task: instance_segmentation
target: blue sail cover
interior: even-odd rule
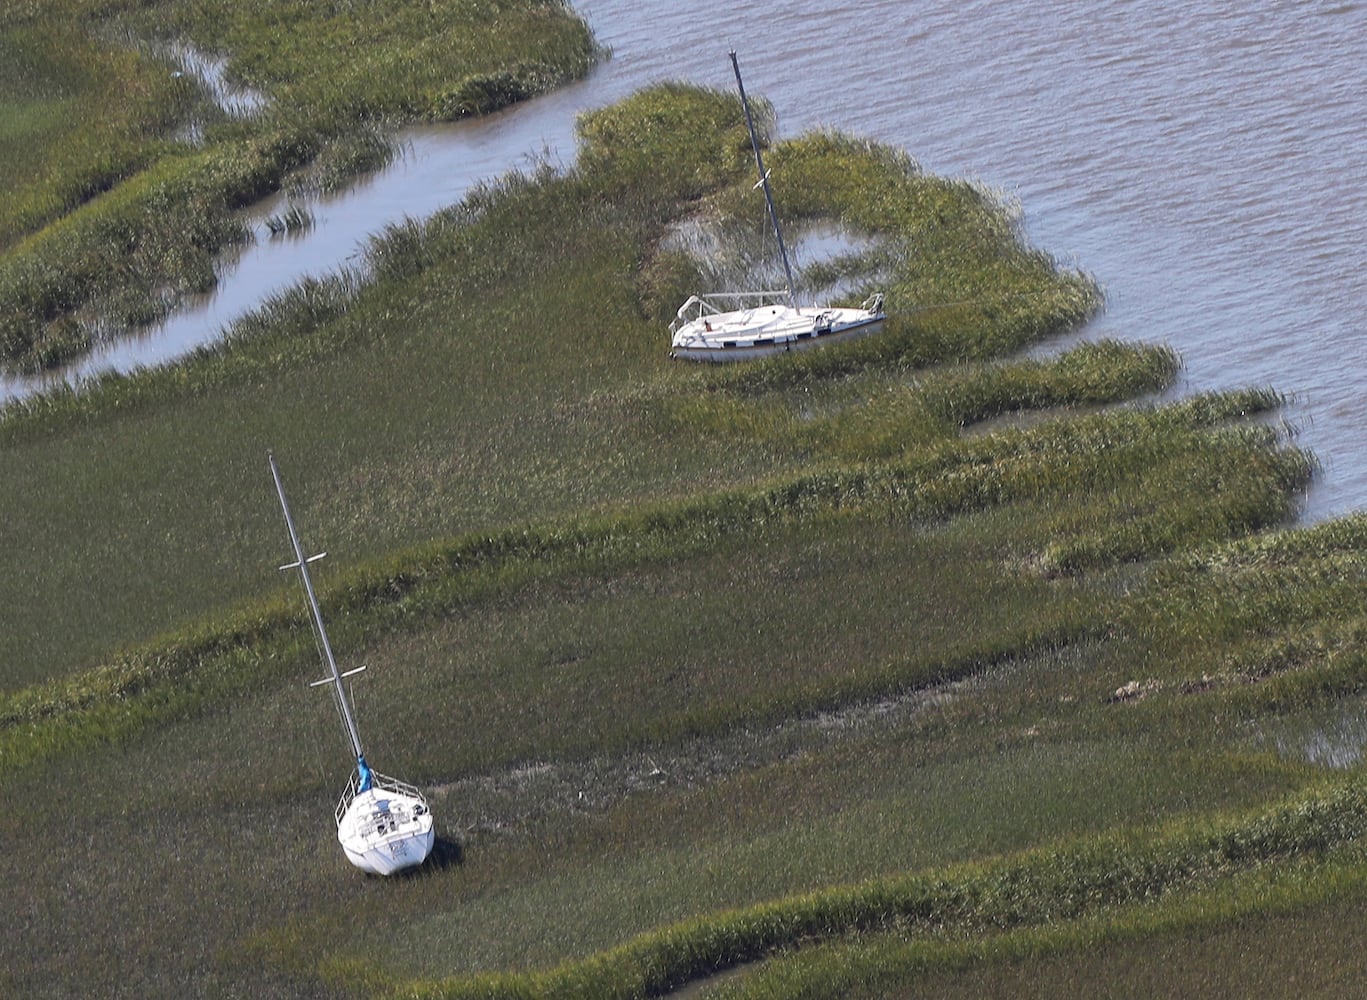
[[[368,791],[372,788],[373,780],[373,773],[365,760],[363,755],[357,757],[357,765],[359,778],[358,785],[358,793],[362,793]]]

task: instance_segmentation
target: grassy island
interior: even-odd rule
[[[692,984],[717,997],[1069,994],[1127,981],[1185,996],[1220,976],[1270,997],[1306,995],[1266,970],[1312,952],[1325,995],[1352,991],[1361,949],[1338,929],[1367,896],[1367,791],[1358,768],[1327,769],[1297,750],[1352,718],[1363,686],[1361,594],[1367,519],[1291,527],[1315,463],[1275,423],[1281,397],[1266,387],[1172,399],[1180,359],[1161,345],[1058,342],[1101,308],[1097,284],[1026,245],[1000,202],[973,184],[926,175],[906,154],[828,131],[769,145],[780,212],[796,229],[837,227],[854,248],[808,274],[888,293],[885,331],[843,346],[741,366],[695,367],[667,360],[666,318],[709,267],[681,236],[704,227],[728,241],[758,216],[746,133],[734,96],[677,84],[657,86],[581,118],[578,162],[496,178],[426,224],[398,224],[373,243],[367,272],[309,282],[271,301],[184,363],[25,401],[0,412],[0,522],[9,526],[9,571],[0,578],[0,879],[7,888],[0,993],[34,996],[648,997]],[[366,68],[304,76],[260,47],[262,32],[317,31],[310,55],[351,67],[342,5],[408,25],[447,5],[499,36],[503,17],[563,18],[560,4],[263,3],[209,17],[204,5],[71,3],[71,25],[170,23],[270,95],[280,123],[221,123],[222,137],[195,151],[130,140],[129,182],[203,158],[288,135],[286,109],[337,107],[337,119],[452,113],[412,77],[379,95]],[[441,836],[433,860],[407,878],[369,879],[350,869],[333,840],[330,812],[349,768],[339,726],[309,682],[318,668],[300,593],[274,569],[289,556],[264,455],[279,457],[306,544],[332,554],[316,571],[324,613],[343,663],[370,665],[355,692],[372,762],[427,789]],[[9,256],[94,208],[101,197],[10,217]],[[37,135],[62,88],[2,81],[4,98]],[[11,52],[58,30],[12,5],[1,23]],[[89,74],[125,72],[93,34]]]

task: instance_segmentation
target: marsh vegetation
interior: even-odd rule
[[[0,14],[0,98],[3,102],[6,198],[0,210],[0,366],[16,372],[52,367],[88,351],[101,331],[129,332],[161,318],[181,296],[213,287],[215,254],[247,235],[233,213],[283,186],[332,187],[387,155],[384,134],[399,124],[485,114],[583,75],[600,55],[586,26],[559,0],[414,4],[405,0],[339,5],[300,0],[222,5],[65,0],[36,10],[12,5]],[[268,97],[250,114],[223,102],[221,80]],[[211,80],[186,72],[222,54]]]
[[[925,175],[907,155],[831,132],[771,145],[782,215],[852,232],[892,304],[884,333],[834,349],[719,370],[670,363],[662,322],[699,274],[670,237],[685,225],[753,214],[748,140],[734,97],[672,83],[584,116],[577,165],[497,178],[426,223],[397,224],[372,244],[367,270],[298,286],[183,363],[30,399],[0,413],[1,519],[13,533],[0,661],[1,870],[13,930],[0,940],[0,988],[16,994],[263,995],[646,997],[745,963],[720,996],[884,996],[921,988],[1011,993],[1013,983],[1110,983],[1116,964],[1153,970],[1174,954],[1253,976],[1243,942],[1285,940],[1261,961],[1295,961],[1294,941],[1317,939],[1326,991],[1357,981],[1356,942],[1320,932],[1363,898],[1364,803],[1361,775],[1274,753],[1249,724],[1321,710],[1362,691],[1364,519],[1291,527],[1315,463],[1275,422],[1281,398],[1267,387],[1170,400],[1181,361],[1167,348],[1102,341],[1031,359],[1020,351],[1076,329],[1102,306],[1096,283],[1025,244],[1000,203],[973,184]],[[334,719],[307,688],[315,655],[296,595],[274,571],[286,555],[264,457],[268,445],[289,464],[297,514],[330,557],[317,578],[335,648],[371,668],[355,695],[376,759],[427,788],[443,837],[438,862],[395,882],[358,878],[331,842],[330,807],[347,765]],[[282,108],[337,105],[336,123],[384,113],[454,114],[413,76],[291,77],[293,61],[252,47],[270,16],[310,26],[344,65],[348,28],[317,5],[259,4],[221,13],[157,8]],[[455,5],[482,30],[518,15],[561,24],[558,3]],[[184,160],[216,154],[234,177],[262,125],[236,125]],[[429,6],[381,5],[399,40]],[[62,820],[36,837],[33,808],[60,790]],[[31,23],[7,14],[5,45]]]

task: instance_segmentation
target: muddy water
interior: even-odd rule
[[[1367,508],[1367,395],[1361,391],[1367,348],[1367,116],[1363,112],[1367,7],[1359,3],[1102,0],[1094,4],[984,0],[909,4],[887,0],[855,0],[836,6],[804,0],[646,4],[624,0],[584,0],[577,6],[615,55],[586,82],[485,121],[410,133],[397,164],[342,196],[312,205],[316,228],[300,237],[272,241],[258,225],[258,244],[224,269],[220,292],[148,335],[96,358],[77,373],[160,363],[207,339],[270,293],[354,259],[370,233],[403,216],[423,217],[461,197],[471,184],[542,157],[561,164],[573,160],[572,118],[580,110],[612,102],[654,79],[682,79],[731,88],[727,48],[737,48],[749,88],[775,102],[785,135],[827,124],[903,147],[932,172],[974,177],[1019,203],[1030,240],[1093,273],[1107,290],[1107,310],[1082,335],[1166,342],[1187,362],[1182,392],[1268,383],[1295,397],[1287,415],[1325,467],[1305,501],[1309,519]],[[0,385],[0,397],[31,391],[30,384]]]

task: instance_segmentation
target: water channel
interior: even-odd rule
[[[362,253],[368,236],[405,217],[422,218],[460,199],[472,185],[543,158],[556,165],[573,162],[575,115],[665,78],[732,88],[727,49],[738,49],[749,88],[773,101],[785,136],[826,125],[904,148],[931,172],[975,178],[1017,204],[1030,242],[1095,275],[1106,289],[1107,309],[1081,335],[1169,343],[1186,361],[1180,392],[1269,384],[1293,397],[1285,414],[1301,444],[1316,452],[1324,468],[1305,501],[1308,520],[1367,508],[1367,403],[1358,372],[1367,357],[1367,115],[1362,114],[1367,7],[1360,3],[1106,0],[1091,5],[1013,0],[908,3],[856,0],[834,7],[805,0],[644,4],[618,0],[583,0],[576,6],[614,55],[584,82],[485,120],[408,132],[395,164],[342,194],[308,204],[315,224],[300,236],[271,239],[263,222],[280,204],[258,207],[255,244],[222,267],[219,290],[143,335],[110,347],[67,377],[163,363],[218,335],[228,322],[305,276],[345,267]],[[0,400],[35,390],[41,380],[0,382]]]

